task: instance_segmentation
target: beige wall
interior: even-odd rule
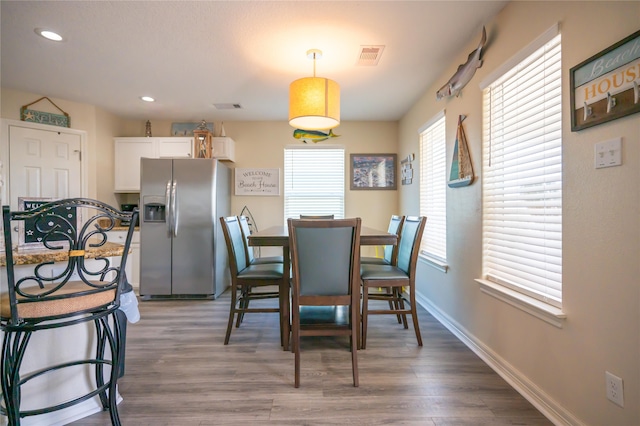
[[[401,120],[399,130],[399,156],[419,151],[417,129],[439,111],[446,108],[447,158],[451,158],[458,114],[466,114],[465,128],[476,173],[480,178],[468,188],[447,189],[448,253],[449,272],[445,274],[423,264],[419,268],[418,289],[439,315],[459,330],[482,351],[519,377],[523,386],[551,405],[558,404],[566,422],[593,425],[640,425],[640,190],[640,113],[577,132],[570,130],[569,69],[584,60],[639,29],[640,2],[602,2],[511,2],[493,22],[486,23],[488,35],[484,64],[458,98],[436,101],[435,94],[476,46],[478,39],[470,40],[467,47]],[[560,23],[562,38],[563,100],[563,310],[568,316],[563,328],[559,329],[505,303],[482,293],[474,279],[481,277],[481,190],[483,174],[481,160],[481,94],[478,83],[556,22]],[[594,170],[594,143],[615,137],[623,138],[623,163],[621,167]],[[621,408],[608,401],[605,395],[605,369],[624,379],[625,408]],[[402,213],[419,213],[418,184],[400,188],[400,204]]]

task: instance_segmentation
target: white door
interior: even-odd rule
[[[14,126],[9,126],[9,200],[12,210],[18,210],[18,197],[39,197],[58,198],[81,197],[81,140],[80,135],[69,133]]]

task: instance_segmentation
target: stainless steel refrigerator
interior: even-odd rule
[[[158,297],[217,297],[229,286],[228,257],[219,217],[230,215],[231,172],[226,165],[214,159],[143,159],[141,160],[140,227],[140,294],[143,299]]]

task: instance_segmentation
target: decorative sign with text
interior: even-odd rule
[[[235,195],[249,195],[272,196],[280,196],[280,169],[255,169],[235,168]]]
[[[48,241],[53,242],[68,242],[68,238],[60,233],[74,234],[74,230],[77,226],[77,215],[76,208],[68,206],[66,207],[62,206],[54,209],[48,214],[49,219],[46,221],[40,219],[41,224],[34,219],[27,219],[19,223],[19,249],[37,249],[43,247],[42,242],[48,230],[55,229],[55,232],[48,236]],[[54,198],[35,198],[19,197],[19,210],[29,210],[34,209],[55,200]]]

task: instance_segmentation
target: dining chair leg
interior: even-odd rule
[[[236,311],[237,295],[238,290],[235,284],[231,284],[231,303],[228,322],[227,330],[224,343],[226,345],[229,343],[230,335],[233,327],[234,317]]]
[[[293,316],[292,337],[292,341],[291,343],[294,354],[294,385],[297,389],[300,385],[300,336],[299,331],[300,325],[299,314]],[[291,308],[296,309],[296,307]],[[299,306],[297,308],[299,311]]]
[[[357,352],[359,343],[359,331],[360,327],[359,314],[359,310],[353,310],[350,312],[351,324],[351,334],[350,339],[351,347],[352,365],[352,369],[353,381],[354,387],[359,387],[359,378],[357,360]]]
[[[251,290],[249,286],[243,286],[239,300],[240,309],[245,310],[248,308],[249,303],[248,298]],[[244,312],[239,312],[236,319],[236,323],[235,327],[238,329],[244,318]]]
[[[398,310],[400,309],[395,290],[395,287],[387,287],[389,288],[385,288],[386,293],[390,296],[389,305],[390,310]],[[397,314],[397,320],[400,325],[402,322],[402,318],[400,314]]]
[[[394,287],[394,297],[399,310],[406,311],[404,298],[403,291],[402,287]],[[399,315],[402,321],[398,323],[402,323],[405,329],[408,329],[407,315],[404,313]]]
[[[361,319],[362,327],[361,336],[360,341],[361,339],[361,344],[360,349],[366,349],[366,343],[368,320],[368,287],[365,285],[363,285],[362,298],[362,312]]]
[[[423,344],[419,327],[417,312],[416,305],[415,292],[412,287],[410,296],[411,310],[411,314],[413,322],[415,332],[419,347],[424,345]]]

